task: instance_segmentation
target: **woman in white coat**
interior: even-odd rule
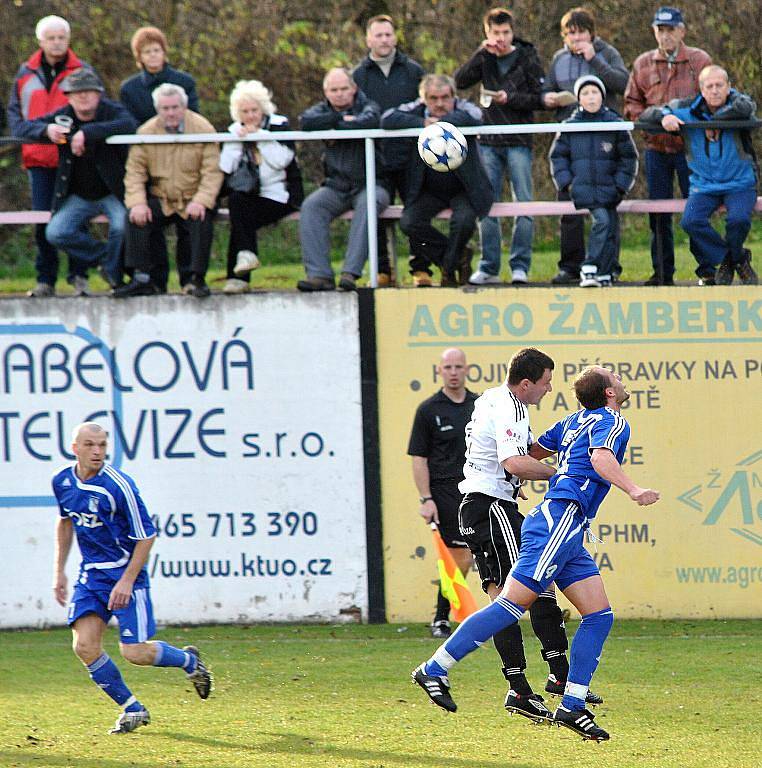
[[[301,179],[292,142],[266,141],[256,142],[225,142],[220,159],[220,170],[231,176],[248,156],[258,167],[259,185],[250,192],[230,190],[228,194],[231,228],[227,264],[227,280],[223,290],[227,293],[243,293],[248,291],[250,272],[261,264],[257,255],[257,230],[261,227],[276,222],[298,208],[303,198]],[[288,119],[276,113],[269,90],[258,80],[238,82],[230,95],[230,114],[234,121],[229,127],[230,132],[240,137],[262,130],[288,130]]]

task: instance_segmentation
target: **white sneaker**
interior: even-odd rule
[[[528,274],[524,269],[518,268],[512,270],[511,280],[512,284],[528,284]]]
[[[228,294],[242,294],[249,291],[249,283],[243,280],[235,278],[231,278],[226,280],[225,284],[223,288],[223,293]]]
[[[469,283],[473,285],[496,284],[501,284],[502,282],[498,275],[491,275],[480,270],[478,270],[473,273],[469,279]]]
[[[597,275],[598,284],[602,287],[611,287],[613,284],[612,276],[608,275]]]
[[[73,290],[73,295],[76,297],[85,297],[91,295],[87,278],[82,276],[75,276],[70,278],[69,282],[72,286]]]
[[[597,273],[597,267],[585,267],[583,266],[580,272],[580,278],[579,287],[587,288],[594,287],[600,287],[601,283],[598,278]]]
[[[246,273],[258,268],[260,266],[260,262],[256,254],[249,250],[242,250],[237,253],[235,266],[233,270],[235,274],[241,274]]]

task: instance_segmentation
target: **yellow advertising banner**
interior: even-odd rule
[[[407,444],[416,406],[440,388],[435,368],[442,351],[452,346],[465,350],[469,365],[467,388],[478,393],[504,383],[511,354],[525,346],[538,346],[555,360],[553,391],[529,414],[535,436],[578,407],[570,386],[579,369],[596,362],[619,373],[632,395],[623,412],[633,428],[626,456],[626,471],[640,484],[661,491],[660,503],[641,509],[615,488],[610,491],[591,530],[602,541],[593,552],[617,615],[635,618],[762,617],[762,288],[748,286],[704,288],[521,289],[515,288],[378,291],[376,303],[386,608],[389,621],[428,621],[433,613],[437,573],[430,532],[420,515]],[[544,483],[527,485],[529,500],[522,503],[524,513],[542,498]],[[479,593],[478,577],[469,575],[472,591]]]

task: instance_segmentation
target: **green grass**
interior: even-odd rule
[[[70,650],[67,630],[0,633],[0,683],[4,717],[0,731],[0,767],[48,766],[58,768],[268,767],[395,768],[541,768],[573,764],[598,768],[758,768],[762,761],[757,721],[761,702],[762,621],[692,622],[623,621],[616,623],[593,687],[607,699],[596,719],[613,734],[611,742],[601,745],[585,743],[566,730],[535,726],[518,717],[508,717],[502,708],[505,684],[492,648],[471,655],[451,676],[460,712],[451,716],[428,704],[423,692],[409,683],[409,671],[436,647],[422,626],[278,626],[167,628],[159,637],[177,645],[197,643],[212,666],[217,686],[209,701],[201,702],[177,670],[135,668],[119,662],[128,682],[152,712],[152,725],[128,736],[107,736],[118,710],[92,683]],[[544,669],[536,642],[525,628],[530,679],[539,683]],[[115,632],[109,630],[107,650],[116,659]]]
[[[296,223],[287,222],[262,230],[259,253],[263,266],[252,274],[252,290],[294,290],[297,281],[304,276],[301,260]],[[0,294],[22,294],[35,284],[34,247],[31,227],[20,227],[0,244]],[[624,283],[643,282],[652,272],[647,224],[643,217],[623,217],[621,260],[624,270],[622,278]],[[530,276],[531,283],[547,283],[557,270],[558,242],[548,220],[538,224]],[[222,290],[225,274],[225,257],[229,229],[226,223],[216,225],[215,242],[208,277],[213,290]],[[677,281],[691,284],[695,282],[695,260],[689,251],[686,237],[675,222]],[[332,258],[334,270],[340,272],[348,225],[338,222],[332,229]],[[398,229],[397,242],[401,286],[412,286],[407,266],[407,243]],[[746,245],[759,253],[762,240],[762,219],[756,217]],[[59,295],[71,294],[71,290],[64,280],[66,260],[63,256],[57,290]],[[171,258],[170,292],[179,291],[173,256]],[[106,284],[93,274],[90,280],[94,292],[106,292]],[[473,262],[475,269],[479,256],[478,237],[474,236],[471,244],[475,254]],[[503,280],[509,280],[508,255],[503,253]],[[510,226],[504,224],[504,248],[508,246]],[[168,231],[169,252],[174,255],[174,246]]]

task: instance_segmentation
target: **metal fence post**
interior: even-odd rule
[[[366,199],[367,205],[367,229],[370,287],[374,288],[378,287],[378,265],[376,193],[376,175],[374,139],[366,137],[364,140],[365,144]]]

